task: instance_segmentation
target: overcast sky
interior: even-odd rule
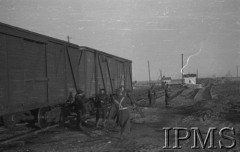
[[[184,53],[184,64],[186,63],[188,56],[198,52],[201,49],[200,53],[190,59],[189,64],[184,70],[185,73],[195,73],[198,68],[200,77],[206,77],[214,75],[219,76],[223,76],[230,71],[233,76],[236,76],[236,64],[240,65],[240,5],[239,0],[16,0],[0,0],[0,22],[6,23],[15,26],[64,40],[66,40],[67,34],[71,37],[70,41],[81,46],[86,46],[94,48],[119,56],[129,59],[133,61],[133,80],[148,80],[147,61],[150,60],[151,74],[152,79],[158,79],[160,68],[164,75],[176,78],[180,78],[181,62],[181,53]]]

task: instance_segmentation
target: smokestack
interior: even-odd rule
[[[148,60],[148,67],[149,79],[149,85],[151,85],[151,80],[150,69],[150,65]]]
[[[182,62],[182,85],[183,83],[183,54],[181,54]]]
[[[196,76],[196,83],[198,83],[198,69],[197,67]]]

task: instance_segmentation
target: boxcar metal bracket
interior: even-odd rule
[[[128,65],[129,69],[128,67],[129,71],[130,81],[131,87],[131,91],[133,87],[132,86],[132,78],[131,67],[132,66]]]
[[[77,86],[75,76],[73,70],[71,61],[69,53],[68,46],[66,46],[66,49],[69,63],[72,75],[74,83],[75,89],[77,90],[78,89]]]
[[[108,60],[108,58],[106,59],[107,65],[108,73],[110,81],[111,87],[112,92],[113,91],[113,87],[112,80],[111,76],[110,71]]]
[[[98,59],[100,70],[103,83],[105,91],[106,90],[107,90],[105,85],[105,81],[103,76],[102,67],[99,56],[98,54]]]
[[[83,53],[82,49],[81,52],[79,59],[78,66],[79,68],[80,66]]]

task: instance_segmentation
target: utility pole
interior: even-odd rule
[[[160,75],[159,74],[158,80],[160,83],[161,85],[162,83],[162,71],[163,70],[159,69]]]
[[[160,77],[162,81],[162,70],[160,68]]]
[[[181,70],[182,74],[182,85],[183,83],[183,54],[181,54],[182,62],[182,72]]]
[[[148,66],[149,78],[149,85],[151,85],[151,80],[150,69],[150,65],[148,60]]]
[[[237,73],[237,82],[238,80],[238,67],[240,66],[236,65]]]
[[[67,36],[68,43],[70,43],[70,41],[71,37],[69,36]]]
[[[199,79],[198,73],[198,69],[197,67],[196,74],[196,83],[198,83],[198,77]]]
[[[240,86],[239,81],[239,80],[238,76],[239,78],[238,73],[238,67],[240,66],[236,65],[237,73],[237,78],[238,90],[239,93],[239,84]]]

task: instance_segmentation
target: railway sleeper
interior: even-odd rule
[[[39,109],[38,111],[37,122],[37,126],[40,128],[45,128],[54,123],[56,123],[60,122],[61,108],[60,106],[56,106],[54,107],[44,107]]]

